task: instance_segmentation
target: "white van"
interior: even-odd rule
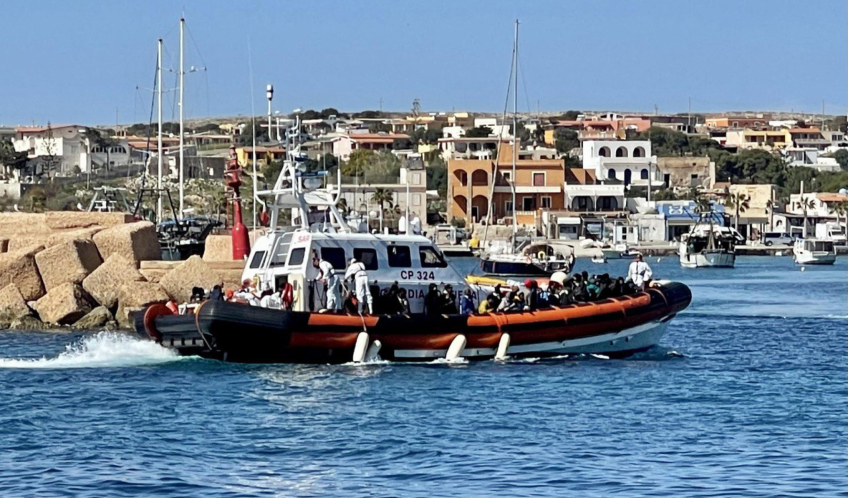
[[[781,232],[765,232],[761,238],[761,242],[767,246],[771,246],[774,244],[779,244],[790,245],[794,244],[795,237],[785,233]]]

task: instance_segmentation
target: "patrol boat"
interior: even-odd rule
[[[487,359],[511,356],[548,356],[572,353],[603,353],[623,356],[655,346],[676,314],[688,306],[692,294],[683,283],[661,282],[644,292],[587,303],[522,312],[461,315],[424,312],[424,300],[428,286],[450,284],[459,294],[466,288],[473,289],[477,302],[486,297],[486,287],[469,283],[447,262],[438,248],[424,236],[363,233],[350,227],[336,207],[342,185],[322,187],[327,173],[308,173],[301,168],[296,145],[290,148],[282,170],[273,189],[258,193],[269,198],[270,229],[257,239],[247,259],[242,278],[252,280],[259,289],[285,290],[283,307],[275,309],[213,299],[202,303],[190,314],[177,314],[164,304],[152,304],[136,315],[136,330],[181,354],[238,362],[308,362],[331,363],[360,362],[379,357],[390,360]],[[360,315],[354,312],[329,312],[323,309],[323,285],[315,281],[318,274],[311,261],[315,255],[332,264],[336,272],[343,273],[346,261],[353,257],[365,265],[375,304],[375,314]],[[381,291],[395,285],[406,292],[409,310],[389,313],[381,309]],[[290,209],[294,226],[281,226],[282,214]]]

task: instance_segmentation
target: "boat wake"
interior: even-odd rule
[[[21,369],[55,369],[88,368],[131,367],[166,363],[181,359],[176,353],[150,341],[115,332],[101,332],[97,334],[84,337],[80,341],[66,345],[65,351],[53,358],[28,359],[18,358],[0,358],[0,368]]]

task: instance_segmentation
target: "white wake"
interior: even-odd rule
[[[53,358],[28,359],[0,358],[0,368],[37,369],[95,368],[114,367],[128,367],[154,365],[174,361],[180,357],[175,352],[150,341],[115,332],[101,332],[97,334],[84,337],[80,341],[67,345],[65,351]]]

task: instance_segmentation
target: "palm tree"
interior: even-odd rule
[[[836,215],[837,215],[837,219],[842,216],[846,216],[846,230],[848,230],[848,201],[840,201],[835,204],[833,208]]]
[[[773,230],[773,214],[775,203],[772,199],[770,199],[766,201],[766,210],[768,214],[769,218],[768,225],[769,226],[768,230]]]
[[[805,239],[807,236],[807,212],[815,207],[815,201],[811,198],[805,198],[802,196],[800,200],[795,204],[803,211],[803,229],[802,234]]]
[[[393,200],[394,202],[393,194],[390,190],[383,188],[376,188],[374,192],[371,197],[371,201],[380,205],[381,212],[385,211],[384,210],[384,206],[387,202],[391,208],[393,205]]]
[[[730,208],[735,210],[734,223],[734,227],[738,232],[738,225],[740,213],[744,213],[750,206],[749,203],[750,197],[741,192],[734,194],[729,192],[729,188],[725,188],[725,205]]]

